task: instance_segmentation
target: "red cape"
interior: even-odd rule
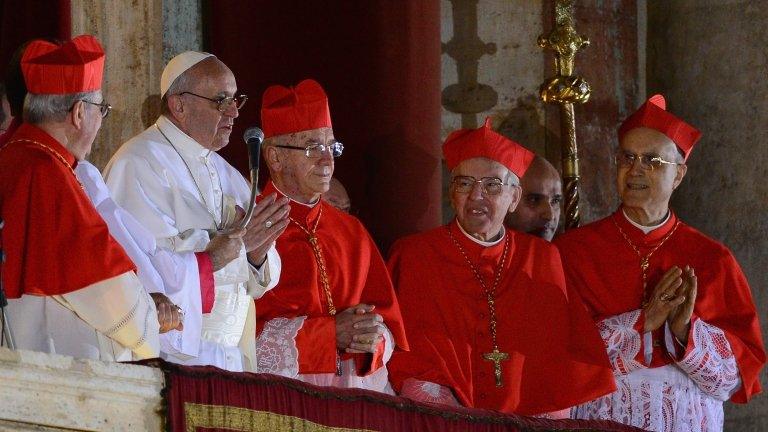
[[[306,227],[313,227],[321,207],[322,214],[317,231],[317,237],[325,258],[334,306],[340,312],[359,303],[376,305],[374,312],[382,316],[398,347],[402,349],[408,349],[398,303],[382,257],[363,225],[354,217],[340,211],[322,200],[312,208],[296,203],[291,203],[290,216]],[[277,317],[293,318],[300,316],[308,316],[296,339],[299,353],[299,373],[334,373],[336,369],[336,355],[335,318],[328,315],[325,297],[314,255],[305,233],[292,222],[277,240],[276,247],[282,259],[281,277],[278,285],[256,301],[257,315],[257,332],[260,333],[266,322]],[[362,374],[370,373],[382,365],[381,359],[378,355],[370,364]],[[283,196],[269,181],[261,196],[277,193],[278,197]]]
[[[400,301],[411,348],[409,353],[395,353],[389,367],[391,380],[398,391],[406,378],[434,382],[451,388],[461,403],[467,407],[487,408],[515,414],[531,415],[563,409],[615,391],[614,379],[602,340],[578,298],[567,298],[559,255],[555,247],[535,237],[507,230],[511,244],[505,264],[505,271],[496,294],[498,349],[510,354],[510,360],[502,363],[504,387],[496,387],[492,364],[481,357],[493,348],[489,331],[488,305],[483,290],[443,226],[435,229],[399,240],[393,247],[388,264]],[[491,288],[493,272],[502,255],[505,242],[489,247],[483,247],[469,239],[460,231],[456,222],[447,225]]]
[[[698,318],[723,330],[735,355],[742,379],[742,386],[730,399],[735,402],[747,402],[750,397],[760,392],[759,372],[766,360],[758,319],[748,283],[741,269],[728,248],[681,222],[675,233],[651,257],[648,272],[648,289],[652,290],[665,271],[675,265],[682,268],[686,265],[693,267],[697,276],[698,290],[693,319]],[[659,243],[679,220],[673,212],[666,224],[646,235],[627,220],[619,209],[612,216],[560,235],[555,242],[560,249],[569,286],[578,291],[596,321],[640,308],[642,297],[642,275],[639,265],[640,259],[621,235],[611,218],[615,221],[644,255]],[[655,347],[651,367],[658,367],[672,363],[672,359],[665,355],[662,347]]]
[[[71,170],[51,152],[33,143],[18,141],[24,139],[40,142],[61,156],[73,167],[76,161],[73,155],[47,133],[32,125],[22,124],[4,147],[0,148],[0,214],[5,223],[2,233],[2,247],[7,256],[2,276],[8,298],[18,298],[24,295],[38,295],[42,296],[66,294],[135,269],[134,265],[122,248],[110,235],[106,224],[100,217]]]

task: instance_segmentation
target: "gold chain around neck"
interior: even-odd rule
[[[58,152],[52,148],[38,141],[27,139],[16,139],[9,142],[4,146],[0,150],[7,148],[11,144],[17,142],[25,142],[30,143],[42,148],[53,155],[68,168],[81,188],[81,189],[85,190],[84,186],[80,181],[75,172],[71,164]]]
[[[319,222],[322,215],[322,204],[318,202],[320,206],[317,218],[311,230],[301,224],[293,218],[289,216],[289,220],[298,226],[303,231],[307,234],[309,242],[313,251],[319,270],[322,288],[326,297],[327,308],[329,316],[334,316],[336,313],[336,309],[333,302],[330,289],[330,284],[325,260],[319,243],[316,234]]]
[[[497,334],[497,320],[495,303],[496,299],[496,293],[502,277],[503,271],[510,245],[510,236],[506,235],[504,247],[500,262],[496,267],[493,284],[491,288],[489,289],[479,271],[470,259],[465,249],[464,249],[451,231],[450,226],[446,226],[449,237],[458,249],[485,293],[489,311],[489,325],[494,351],[498,351]]]
[[[649,261],[651,257],[676,231],[681,222],[678,218],[672,230],[662,239],[660,243],[653,248],[647,255],[643,256],[637,246],[632,242],[628,236],[622,229],[615,219],[617,215],[613,215],[610,219],[631,248],[637,255],[640,259],[640,267],[642,274],[642,284],[643,296],[641,306],[643,308],[649,303],[649,294],[647,291],[647,270],[649,267]]]

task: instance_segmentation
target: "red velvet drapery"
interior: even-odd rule
[[[36,38],[48,38],[69,39],[71,35],[71,0],[34,1],[26,0],[0,0],[0,78],[4,74],[8,63],[16,49],[26,41]]]
[[[337,160],[335,176],[347,187],[358,215],[384,250],[399,236],[437,226],[440,222],[440,15],[438,0],[372,0],[364,1],[330,0],[323,1],[285,0],[281,1],[221,2],[210,1],[205,4],[206,48],[220,58],[234,71],[240,89],[252,97],[238,118],[232,142],[221,153],[245,174],[247,167],[246,149],[239,138],[246,127],[259,124],[261,93],[270,84],[293,85],[310,76],[323,85],[329,96],[335,136],[346,145],[344,155]]]

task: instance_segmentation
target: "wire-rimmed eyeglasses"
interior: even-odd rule
[[[640,155],[625,151],[620,150],[615,157],[615,161],[618,166],[626,168],[631,168],[638,159],[640,161],[640,165],[643,170],[650,171],[659,168],[663,165],[684,165],[679,163],[668,161],[657,155],[651,154],[644,154]]]
[[[496,177],[484,177],[479,180],[471,176],[456,176],[451,181],[456,192],[464,194],[471,192],[476,184],[480,184],[482,192],[487,195],[497,195],[501,193],[505,184],[502,180]]]
[[[93,105],[98,106],[100,111],[101,115],[102,118],[106,118],[109,114],[111,111],[113,107],[109,104],[104,101],[100,103],[96,103],[85,99],[81,99],[82,102]]]
[[[233,106],[240,110],[248,100],[248,96],[244,94],[239,94],[235,96],[222,96],[211,98],[204,96],[191,92],[186,91],[178,94],[179,95],[183,95],[187,94],[203,99],[216,103],[218,111],[225,112]]]
[[[344,146],[341,142],[333,141],[327,144],[323,144],[311,141],[310,141],[306,147],[291,146],[285,145],[276,145],[273,147],[298,150],[304,150],[307,158],[320,158],[327,150],[335,158],[340,157],[343,152]]]

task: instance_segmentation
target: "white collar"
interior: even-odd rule
[[[181,153],[193,158],[206,158],[212,153],[211,150],[204,147],[195,140],[181,130],[171,121],[166,116],[161,115],[156,122],[155,125],[165,137],[170,140],[172,145]]]
[[[467,233],[461,225],[457,218],[456,223],[462,233],[468,238],[474,242],[484,247],[488,247],[493,246],[500,243],[504,238],[506,234],[506,230],[502,228],[502,236],[498,239],[494,241],[488,242],[480,240]]]
[[[289,196],[284,192],[280,189],[277,186],[273,181],[272,183],[276,190],[286,197],[293,203],[294,203],[307,207],[312,208],[317,205],[320,201],[321,198],[319,198],[315,201],[311,203],[303,203],[295,200]]]
[[[622,208],[622,213],[628,222],[629,222],[634,226],[641,230],[645,234],[647,234],[654,230],[659,228],[664,225],[668,221],[671,216],[671,212],[668,210],[667,214],[661,223],[651,226],[647,226],[641,225],[637,223],[627,216],[624,210]]]

